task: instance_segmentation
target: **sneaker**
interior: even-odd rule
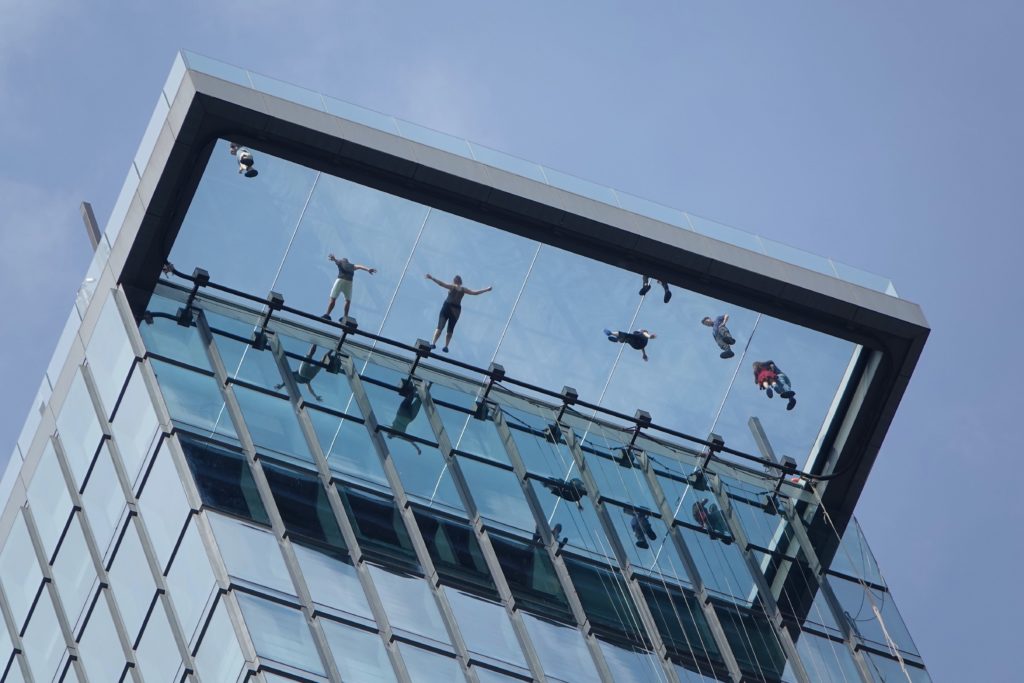
[[[791,390],[788,391],[780,392],[779,396],[785,399],[789,399],[795,396],[795,392]]]
[[[248,169],[250,170],[245,171],[244,176],[248,178],[252,178],[257,176],[258,175],[258,171],[253,168]]]
[[[444,353],[448,353],[449,352],[449,348],[446,346],[445,345],[442,349],[442,350]]]
[[[663,303],[668,303],[672,297],[672,292],[669,290],[665,290],[663,298]]]
[[[796,399],[791,397],[787,405],[786,409],[789,410],[793,410],[796,404]]]
[[[735,353],[734,352],[730,350],[725,350],[727,351],[723,351],[720,355],[720,358],[724,359],[728,359],[734,357]]]
[[[774,393],[772,389],[773,388],[767,387],[769,388],[766,388],[767,397],[769,398],[773,398],[774,397]]]
[[[331,319],[330,315],[325,313],[320,317],[325,320],[331,320]]]
[[[639,295],[643,296],[647,294],[650,290],[652,286],[648,283],[649,284],[644,284],[639,291]]]
[[[636,542],[636,547],[643,549],[649,549],[649,545],[645,539],[641,539]]]
[[[430,350],[435,350],[436,348],[436,344],[433,344],[433,343],[429,345]]]

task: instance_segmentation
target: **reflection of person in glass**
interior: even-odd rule
[[[237,158],[239,164],[238,173],[246,175],[245,177],[251,178],[258,175],[258,171],[253,167],[254,163],[254,158],[252,154],[249,150],[234,143],[229,143],[229,153]]]
[[[695,521],[707,532],[712,540],[720,538],[728,544],[732,542],[724,516],[715,502],[708,505],[707,499],[700,499],[692,505],[691,513]]]
[[[587,494],[584,482],[578,478],[573,478],[567,481],[552,478],[544,481],[543,485],[553,494],[558,497],[568,501],[577,503],[577,506],[582,510],[583,506],[581,501]]]
[[[306,385],[313,396],[319,401],[323,401],[322,396],[318,395],[313,388],[312,382],[322,368],[330,362],[333,355],[331,351],[326,351],[320,362],[316,362],[314,358],[317,348],[316,344],[312,344],[309,349],[303,361],[301,362],[297,371],[293,370],[292,375],[296,383],[300,385]],[[275,385],[275,389],[280,389],[284,386],[284,382]]]
[[[650,277],[644,274],[641,288],[638,293],[642,296],[646,295],[651,290]],[[662,280],[657,280],[662,287],[664,292],[663,299],[664,303],[668,303],[672,296],[668,283]]]
[[[391,439],[396,437],[401,438],[405,435],[410,424],[415,420],[419,413],[422,405],[421,399],[417,391],[413,391],[404,397],[397,410],[391,426],[392,432],[387,432],[387,438]],[[405,440],[412,444],[419,455],[422,451],[416,441],[410,438],[406,438]]]
[[[425,278],[448,290],[448,293],[439,313],[437,328],[434,332],[430,348],[434,349],[444,327],[447,326],[447,333],[443,351],[448,353],[455,326],[459,319],[461,312],[461,302],[465,294],[478,295],[492,291],[492,286],[477,290],[470,289],[464,286],[460,275],[455,275],[452,283],[448,283],[434,277],[428,273]]]
[[[718,316],[713,319],[707,316],[702,319],[702,324],[712,328],[713,336],[715,341],[721,350],[720,357],[724,359],[732,358],[735,355],[731,347],[736,341],[732,336],[726,324],[729,319],[728,313]]]
[[[604,333],[610,342],[624,343],[628,345],[632,348],[641,351],[643,360],[648,362],[648,357],[645,350],[649,340],[657,338],[655,334],[646,329],[642,329],[631,332],[613,331],[609,329],[603,329]]]
[[[643,549],[649,549],[648,539],[655,542],[657,536],[653,529],[649,520],[649,514],[645,511],[641,510],[632,514],[630,524],[632,530],[636,538],[636,547]]]
[[[760,390],[766,391],[768,398],[772,398],[777,391],[781,399],[788,399],[787,410],[792,410],[796,404],[795,393],[792,389],[788,376],[784,374],[772,360],[762,362],[757,360],[753,364],[753,370],[755,381]]]
[[[372,275],[378,271],[374,268],[352,263],[344,257],[338,260],[332,252],[327,258],[336,264],[338,269],[338,276],[332,287],[326,312],[321,316],[329,320],[338,296],[343,295],[345,300],[343,312],[343,316],[348,316],[350,308],[354,275],[356,271],[365,271]]]

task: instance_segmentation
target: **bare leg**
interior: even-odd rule
[[[432,345],[436,345],[441,333],[441,328],[437,328],[434,333],[432,339]]]
[[[450,346],[453,334],[453,332],[449,331],[446,336],[445,347],[443,348],[447,348]]]
[[[327,309],[324,315],[329,316],[333,310],[335,306],[336,302],[336,298],[329,298],[329,301]]]
[[[347,317],[349,313],[350,308],[351,300],[346,298],[344,304],[343,315]]]

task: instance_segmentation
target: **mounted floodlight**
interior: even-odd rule
[[[783,456],[780,461],[780,465],[784,473],[790,474],[797,471],[797,462],[792,457],[788,456]]]
[[[423,339],[416,339],[415,346],[418,359],[428,357],[430,356],[431,347],[431,343]]]
[[[568,406],[576,403],[579,397],[578,392],[573,387],[565,385],[561,390],[560,395],[564,404]]]
[[[353,317],[349,316],[345,316],[339,321],[345,333],[348,334],[354,333],[358,328],[358,324],[357,320]]]
[[[194,270],[192,276],[195,287],[204,287],[208,285],[210,281],[210,275],[205,269],[196,267]]]
[[[506,376],[505,368],[500,364],[491,362],[488,369],[488,374],[492,382],[500,382],[504,380]]]
[[[284,299],[283,295],[272,290],[268,295],[268,305],[272,311],[278,311],[282,309],[284,304]]]
[[[637,409],[634,416],[638,427],[643,428],[651,427],[652,421],[650,413],[641,409]]]

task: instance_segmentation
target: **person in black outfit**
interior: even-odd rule
[[[237,158],[239,165],[238,172],[248,178],[252,178],[258,175],[258,171],[253,167],[254,163],[254,158],[251,152],[247,149],[235,143],[229,143],[229,153]]]
[[[293,370],[292,375],[295,381],[299,385],[306,385],[313,396],[319,401],[323,401],[323,397],[317,394],[314,389],[312,383],[315,378],[322,368],[329,364],[333,358],[333,354],[331,350],[326,351],[319,364],[314,358],[318,346],[314,343],[310,347],[304,359],[301,363],[297,371]],[[277,391],[284,387],[284,382],[274,386]]]
[[[651,290],[650,277],[644,274],[641,288],[638,293],[642,296],[646,295]],[[662,280],[658,280],[658,282],[662,287],[664,292],[663,299],[664,303],[668,303],[672,296],[668,283]]]
[[[652,527],[649,518],[649,514],[645,511],[637,511],[631,515],[631,519],[630,526],[636,538],[636,547],[643,549],[649,549],[648,539],[655,541],[657,536]]]
[[[330,315],[334,308],[338,296],[343,294],[345,301],[343,315],[348,316],[350,308],[354,275],[356,271],[365,271],[372,275],[378,271],[374,268],[352,263],[345,257],[338,259],[332,252],[327,258],[336,264],[338,269],[338,276],[330,292],[327,310],[321,317],[330,320]]]
[[[417,392],[413,391],[404,397],[398,408],[394,419],[391,425],[392,432],[387,432],[387,439],[397,438],[404,438],[411,423],[415,420],[419,413],[423,402]],[[405,438],[408,442],[412,444],[418,454],[423,453],[416,441],[411,438]]]
[[[451,284],[434,277],[428,273],[425,278],[448,290],[447,296],[440,310],[437,327],[433,335],[432,342],[430,348],[434,349],[443,329],[447,324],[447,333],[443,351],[448,353],[455,327],[461,313],[461,302],[465,294],[478,295],[492,291],[492,286],[477,290],[470,289],[464,286],[460,275],[455,276]]]
[[[643,360],[648,362],[648,357],[645,350],[649,340],[656,338],[656,335],[648,330],[642,329],[631,332],[613,331],[609,329],[602,330],[610,342],[615,342],[627,344],[632,348],[641,351]]]

